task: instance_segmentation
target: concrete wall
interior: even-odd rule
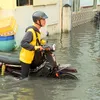
[[[97,8],[98,11],[100,11],[100,5],[98,5]]]
[[[74,27],[82,24],[90,21],[93,19],[94,15],[96,12],[95,11],[97,10],[93,10],[93,7],[85,7],[87,8],[83,7],[85,8],[81,8],[80,11],[76,12],[72,12],[72,27]]]
[[[63,7],[63,32],[66,32],[71,31],[71,27],[72,29],[71,24],[71,19],[72,21],[71,16],[71,8],[69,7]]]
[[[33,5],[38,6],[45,5],[49,5],[56,4],[58,0],[42,0],[42,3],[41,0],[33,0]]]
[[[0,8],[5,9],[15,9],[16,7],[16,0],[0,0]]]

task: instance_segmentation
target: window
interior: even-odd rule
[[[93,1],[95,0],[80,0],[80,6],[83,7],[89,7],[93,6]]]
[[[80,5],[80,0],[73,0],[72,10],[73,12],[78,11],[79,11]]]
[[[22,6],[29,5],[33,5],[33,0],[16,0],[17,7],[18,6]]]
[[[76,0],[76,11],[79,11],[80,7],[80,0]]]
[[[75,0],[73,0],[72,10],[74,13],[75,9]]]
[[[98,0],[94,0],[93,3],[93,8],[96,9],[97,1]]]

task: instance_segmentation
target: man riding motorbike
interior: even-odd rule
[[[21,79],[27,78],[29,74],[29,70],[32,64],[35,68],[38,63],[35,62],[39,60],[39,56],[41,60],[41,53],[39,52],[37,53],[38,50],[41,50],[39,51],[43,50],[42,46],[41,45],[44,41],[45,40],[41,40],[41,32],[39,31],[41,27],[44,27],[46,23],[46,19],[49,17],[43,12],[41,11],[37,11],[33,13],[32,18],[34,23],[33,25],[28,27],[25,32],[26,32],[24,37],[23,38],[21,42],[21,48],[22,46],[20,53],[19,59],[21,63]]]

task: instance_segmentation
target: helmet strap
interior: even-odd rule
[[[39,21],[40,27],[42,27],[40,19]]]
[[[41,22],[39,19],[39,23],[35,23],[38,25],[41,27],[42,27]]]

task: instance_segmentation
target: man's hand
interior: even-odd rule
[[[50,48],[45,48],[46,51],[50,51]]]
[[[39,50],[40,48],[40,51],[44,50],[42,46],[40,46]]]
[[[41,46],[35,46],[35,50],[38,50],[38,48],[41,52],[43,49],[43,47]]]

